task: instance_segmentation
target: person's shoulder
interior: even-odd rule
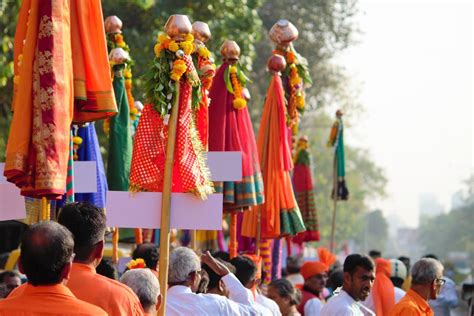
[[[397,304],[396,304],[394,308],[390,311],[389,316],[404,316],[419,315],[418,310],[418,308],[413,304],[408,303],[410,302],[401,302]]]
[[[323,304],[321,311],[321,315],[349,315],[351,314],[351,310],[349,305],[345,302],[345,298],[339,293],[331,298],[326,304]]]
[[[129,296],[136,297],[136,295],[131,288],[130,288],[126,285],[116,280],[112,279],[109,278],[99,274],[96,274],[95,277],[96,280],[109,288],[110,290],[115,292],[115,293],[124,295]]]
[[[319,298],[315,297],[310,299],[306,302],[305,306],[306,305],[308,305],[308,304],[317,306],[321,305],[322,306],[323,304],[321,300]]]
[[[72,315],[96,315],[100,316],[107,315],[107,314],[104,310],[97,306],[81,300],[77,299],[75,299],[72,304],[69,305],[67,313],[71,312]]]

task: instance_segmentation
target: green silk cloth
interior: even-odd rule
[[[337,176],[340,177],[345,177],[345,158],[344,149],[343,128],[343,124],[342,119],[338,118],[338,132],[336,140],[336,149],[337,171]]]
[[[129,187],[129,182],[130,168],[132,153],[132,140],[130,126],[130,111],[125,86],[125,81],[123,75],[123,71],[124,65],[117,65],[113,67],[115,73],[113,81],[113,85],[118,111],[117,115],[110,118],[109,146],[108,155],[107,177],[109,190],[120,191],[128,191]]]

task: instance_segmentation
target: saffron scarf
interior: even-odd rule
[[[287,235],[293,235],[306,230],[294,195],[289,172],[293,167],[291,152],[288,143],[286,123],[286,111],[281,79],[278,75],[273,75],[268,89],[260,126],[257,145],[262,168],[265,192],[265,203],[257,207],[253,207],[251,211],[244,214],[242,230],[242,235],[255,238],[257,230],[257,219],[259,208],[261,213],[261,238],[276,238]]]
[[[372,293],[373,293],[373,299],[375,307],[375,311],[377,316],[381,316],[388,315],[395,305],[395,301],[394,286],[390,279],[391,269],[391,265],[389,260],[381,258],[377,258],[375,261],[376,267],[376,278],[374,282]]]
[[[72,53],[74,74],[74,100],[75,104],[73,122],[80,123],[94,121],[106,118],[115,115],[117,111],[112,84],[109,65],[101,4],[100,0],[71,0],[71,12],[70,16],[71,24]]]

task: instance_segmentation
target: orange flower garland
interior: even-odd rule
[[[239,110],[245,108],[247,105],[247,101],[243,98],[242,93],[242,87],[241,87],[239,79],[237,77],[237,67],[233,65],[229,66],[230,77],[234,94],[233,106],[234,108]]]
[[[132,259],[127,265],[127,266],[131,271],[131,269],[146,268],[146,264],[143,258],[138,258],[134,260]]]
[[[288,112],[290,119],[290,125],[294,127],[297,125],[298,117],[297,110],[304,111],[305,103],[303,85],[303,79],[300,77],[297,64],[299,63],[297,55],[291,47],[287,51],[283,51],[279,49],[273,51],[274,54],[278,54],[285,57],[289,71],[289,75],[290,95],[288,102]]]

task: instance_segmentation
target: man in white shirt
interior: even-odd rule
[[[331,298],[321,311],[321,316],[352,316],[375,315],[373,312],[361,304],[360,301],[364,301],[368,296],[372,288],[375,278],[375,269],[373,261],[369,257],[356,254],[352,254],[347,257],[344,263],[344,280],[342,289],[340,293]]]
[[[223,265],[216,260],[207,252],[201,256],[201,260],[197,255],[193,250],[185,247],[177,247],[170,253],[169,264],[168,283],[169,287],[166,304],[166,315],[170,316],[207,315],[262,315],[253,306],[254,303],[252,298],[234,275]],[[201,261],[206,264],[215,272],[220,275],[229,293],[230,300],[223,296],[212,294],[196,294],[192,292],[191,288],[196,288],[200,280]]]
[[[262,314],[272,316],[282,316],[278,306],[274,301],[267,298],[261,294],[257,292],[257,287],[260,282],[260,274],[257,267],[256,263],[249,257],[245,255],[239,255],[231,260],[230,262],[235,268],[235,274],[241,283],[254,298],[256,307]]]

